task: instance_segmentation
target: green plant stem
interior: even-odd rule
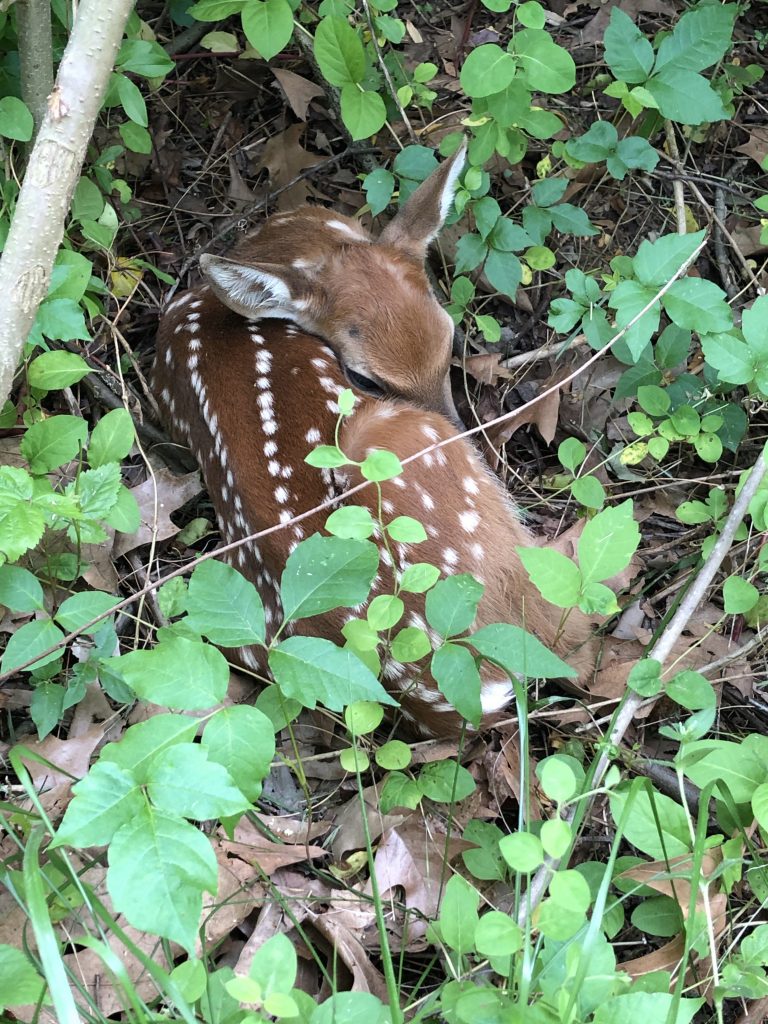
[[[383,911],[381,896],[376,875],[372,842],[368,821],[361,774],[357,770],[356,781],[362,819],[363,828],[376,921],[380,939],[382,963],[390,1006],[390,1015],[392,1024],[403,1024],[404,1018],[400,1004],[398,984],[395,975]],[[353,737],[354,749],[357,755],[357,739]]]

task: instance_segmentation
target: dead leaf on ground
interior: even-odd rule
[[[69,785],[85,776],[89,768],[92,754],[104,736],[104,727],[101,723],[92,726],[84,733],[74,738],[60,739],[50,734],[43,741],[27,740],[20,751],[20,755],[29,772],[38,793],[50,790],[59,785]],[[27,751],[50,762],[55,768],[51,768],[28,756]]]
[[[747,142],[733,148],[737,152],[742,153],[753,160],[762,168],[763,162],[768,155],[768,128],[761,126],[751,128]]]
[[[327,852],[323,847],[303,845],[282,845],[272,842],[260,833],[249,821],[244,820],[236,827],[234,841],[222,839],[222,847],[229,855],[238,857],[251,864],[255,864],[268,876],[283,867],[326,856]]]
[[[311,81],[291,71],[275,68],[271,69],[283,92],[289,105],[301,122],[305,122],[309,105],[314,98],[321,97],[325,95],[322,87]]]
[[[304,170],[321,162],[323,158],[320,154],[313,154],[306,150],[299,141],[306,127],[303,122],[292,126],[267,140],[258,165],[269,170],[271,189],[276,190],[290,186],[278,196],[277,203],[278,209],[282,211],[291,210],[307,201],[310,191],[306,180],[296,180]]]
[[[170,515],[203,490],[199,473],[195,472],[180,476],[172,473],[163,466],[155,470],[154,479],[150,477],[142,484],[130,490],[138,504],[141,516],[141,525],[134,534],[119,534],[115,541],[114,550],[115,558],[123,555],[142,545],[150,543],[155,535],[155,540],[159,542],[174,536],[180,529],[171,522]]]
[[[495,385],[500,378],[512,378],[516,375],[507,368],[499,364],[503,353],[482,353],[468,356],[462,360],[453,360],[454,365],[463,366],[472,377],[484,384]]]
[[[382,974],[374,967],[365,948],[359,939],[344,925],[325,914],[310,913],[309,918],[317,931],[327,939],[342,962],[348,969],[352,977],[351,991],[369,992],[385,1002],[387,998],[386,982]]]

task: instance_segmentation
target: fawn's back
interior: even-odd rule
[[[209,284],[179,297],[164,313],[158,338],[154,385],[172,433],[189,446],[200,463],[224,539],[229,543],[281,522],[286,528],[238,547],[230,561],[259,588],[265,607],[268,639],[280,623],[279,580],[288,555],[301,540],[322,529],[329,510],[296,524],[292,517],[340,495],[361,479],[355,470],[317,470],[303,460],[317,444],[334,444],[339,392],[351,385],[358,399],[354,413],[342,422],[339,443],[349,458],[360,461],[374,449],[392,449],[402,460],[435,443],[456,436],[448,380],[450,331],[424,277],[422,263],[426,246],[446,214],[445,192],[454,186],[449,162],[433,187],[432,216],[425,215],[430,178],[377,244],[351,221],[323,211],[304,210],[288,216],[283,225],[306,234],[304,256],[285,251],[297,242],[271,218],[270,261],[253,258],[265,229],[226,260],[208,261]],[[573,612],[561,630],[559,612],[546,604],[528,580],[514,547],[533,543],[502,486],[466,440],[459,439],[406,465],[403,475],[380,484],[385,519],[406,514],[423,522],[428,540],[418,545],[396,544],[382,558],[370,597],[392,592],[395,572],[416,561],[434,563],[444,574],[470,573],[486,586],[475,625],[506,621],[524,625],[586,676],[595,662],[590,623]],[[461,722],[426,670],[388,658],[383,665],[383,680],[400,702],[410,726],[427,735],[455,734]],[[483,664],[481,708],[488,715],[501,709],[511,697],[511,683],[498,669]],[[300,631],[343,643],[342,626],[362,612],[342,609],[304,620]],[[401,594],[407,606],[401,625],[426,628],[423,594]],[[371,485],[350,499],[377,514],[377,492]],[[266,670],[256,648],[241,651],[242,662],[256,671]],[[321,262],[346,284],[344,289],[307,268]],[[364,283],[359,268],[383,263],[389,271]],[[283,235],[283,250],[276,250],[274,239]],[[387,336],[398,342],[387,351]]]

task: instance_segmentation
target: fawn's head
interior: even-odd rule
[[[226,257],[203,255],[199,263],[219,300],[246,318],[287,318],[331,345],[350,383],[368,394],[400,397],[457,420],[450,391],[449,372],[454,326],[432,291],[423,266],[428,246],[440,229],[448,213],[465,152],[463,147],[425,180],[376,240],[356,220],[315,206],[270,217],[259,230],[239,243]]]

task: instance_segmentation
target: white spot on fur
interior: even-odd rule
[[[480,521],[479,514],[475,511],[470,510],[459,514],[459,520],[464,531],[471,534],[475,531]]]

